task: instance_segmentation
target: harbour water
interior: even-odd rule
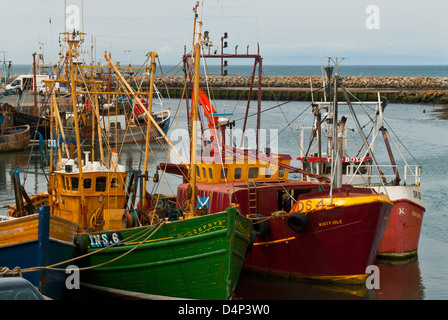
[[[243,272],[235,293],[236,298],[246,300],[257,299],[261,300],[316,299],[359,299],[388,300],[392,299],[417,300],[441,300],[448,299],[448,211],[444,205],[448,195],[448,172],[447,167],[448,145],[446,141],[448,134],[447,120],[439,120],[435,111],[437,106],[427,105],[389,104],[385,111],[385,118],[396,135],[423,168],[421,181],[423,201],[426,211],[424,216],[417,259],[410,262],[395,264],[376,263],[380,270],[380,288],[367,290],[364,286],[347,287],[324,286],[299,282],[295,280],[281,279],[251,274]],[[299,156],[300,150],[297,144],[298,138],[297,126],[302,125],[310,102],[290,102],[276,108],[276,102],[264,101],[262,107],[263,112],[261,118],[261,130],[277,129],[279,134],[278,143],[278,152],[290,154],[293,159]],[[34,145],[24,152],[0,154],[0,214],[5,214],[8,206],[14,204],[11,179],[9,173],[11,169],[21,169],[40,172],[38,148]],[[215,102],[218,112],[234,114],[229,120],[236,120],[236,127],[241,127],[245,109],[245,102],[227,100]],[[180,129],[186,129],[186,114],[184,104],[177,100],[167,100],[165,106],[171,107],[173,118],[169,135]],[[143,146],[132,145],[123,147],[119,163],[135,168],[143,161],[141,153]],[[35,194],[46,190],[46,179],[44,175],[22,174],[22,182],[29,194]],[[157,161],[167,161],[163,144],[153,143],[151,147],[154,155],[149,164],[149,175],[154,174]],[[166,193],[175,193],[176,187],[181,181],[175,177],[167,177],[168,184],[164,184],[160,191]],[[256,116],[248,118],[248,128],[255,128]],[[438,70],[428,70],[422,73],[429,76],[437,76]],[[386,163],[386,154],[384,150],[381,156]],[[255,112],[255,105],[251,105],[251,114]],[[361,117],[360,122],[367,122],[366,118]],[[294,159],[292,165],[297,167],[298,163]],[[341,116],[349,112],[340,110]],[[347,124],[355,128],[354,123]],[[444,74],[448,74],[445,66]]]

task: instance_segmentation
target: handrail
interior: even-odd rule
[[[372,184],[371,180],[377,178],[383,179],[384,183],[387,184],[386,179],[389,178],[395,179],[395,169],[399,166],[395,165],[362,165],[362,170],[366,172],[362,174],[359,170],[360,168],[359,164],[350,164],[346,167],[346,171],[344,175],[346,181],[352,181],[354,177],[363,177],[364,181],[362,184],[366,184],[367,180],[371,184]],[[419,185],[420,183],[421,173],[422,169],[421,165],[404,165],[403,171],[403,185],[406,185],[408,181],[413,179],[413,185]],[[374,167],[380,169],[381,175],[372,172]],[[388,173],[389,170],[392,173]],[[383,170],[386,172],[384,174]]]

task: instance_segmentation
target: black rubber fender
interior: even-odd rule
[[[75,250],[74,248],[74,253],[75,257],[83,256],[83,255],[87,254],[87,245],[84,239],[81,235],[76,235],[74,240]]]
[[[307,216],[303,213],[297,212],[294,212],[290,213],[286,221],[289,228],[298,233],[303,232],[307,228],[309,224],[309,220]]]
[[[263,237],[266,236],[269,231],[269,224],[266,217],[260,214],[254,214],[250,216],[250,218],[253,223],[252,229],[254,232],[255,236],[259,237]]]
[[[250,252],[251,252],[252,249],[255,241],[255,230],[252,229],[250,233],[250,242],[246,250],[246,254]]]

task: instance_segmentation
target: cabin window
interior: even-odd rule
[[[91,187],[91,179],[89,178],[85,179],[84,180],[84,189],[90,189]]]
[[[196,167],[196,173],[197,177],[200,177],[200,169],[197,165]]]
[[[221,174],[220,178],[222,179],[226,179],[227,178],[227,174],[228,170],[227,168],[222,168],[221,170]]]
[[[111,128],[113,129],[117,128],[116,129],[120,130],[121,128],[121,123],[119,122],[111,122],[110,125]]]
[[[234,175],[234,179],[237,180],[241,179],[241,175],[242,169],[240,168],[235,168]]]
[[[212,168],[209,168],[209,178],[212,179],[213,179],[213,172]]]
[[[285,168],[283,167],[279,167],[278,172],[278,176],[279,178],[283,178],[285,174]]]
[[[74,191],[78,191],[78,183],[79,181],[77,177],[73,177],[71,178],[71,182],[72,190]]]
[[[67,190],[67,187],[65,182],[65,178],[63,177],[61,178],[63,190]]]
[[[106,189],[106,182],[107,178],[105,177],[98,177],[96,178],[95,191],[98,192],[104,192]]]
[[[254,179],[258,178],[259,168],[257,167],[251,167],[250,169],[249,167],[248,178],[249,179]]]
[[[205,180],[206,176],[206,168],[204,167],[202,167],[202,174]]]
[[[324,163],[323,166],[323,174],[328,175],[332,174],[331,173],[331,163]]]
[[[111,183],[111,188],[115,188],[114,189],[119,187],[119,183],[118,178],[112,178]]]
[[[69,191],[70,187],[70,184],[68,176],[66,179],[65,177],[66,182],[66,186]]]
[[[265,168],[265,174],[264,172],[265,178],[270,178],[271,176],[271,168],[270,166]]]

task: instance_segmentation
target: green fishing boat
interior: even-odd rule
[[[78,247],[85,246],[85,253],[91,254],[83,261],[88,268],[80,273],[81,282],[98,286],[153,295],[156,298],[219,299],[230,299],[236,286],[245,258],[247,248],[250,242],[251,221],[238,213],[237,208],[230,208],[223,212],[201,216],[183,220],[162,222],[154,225],[120,230],[89,233],[82,234],[83,242]]]

